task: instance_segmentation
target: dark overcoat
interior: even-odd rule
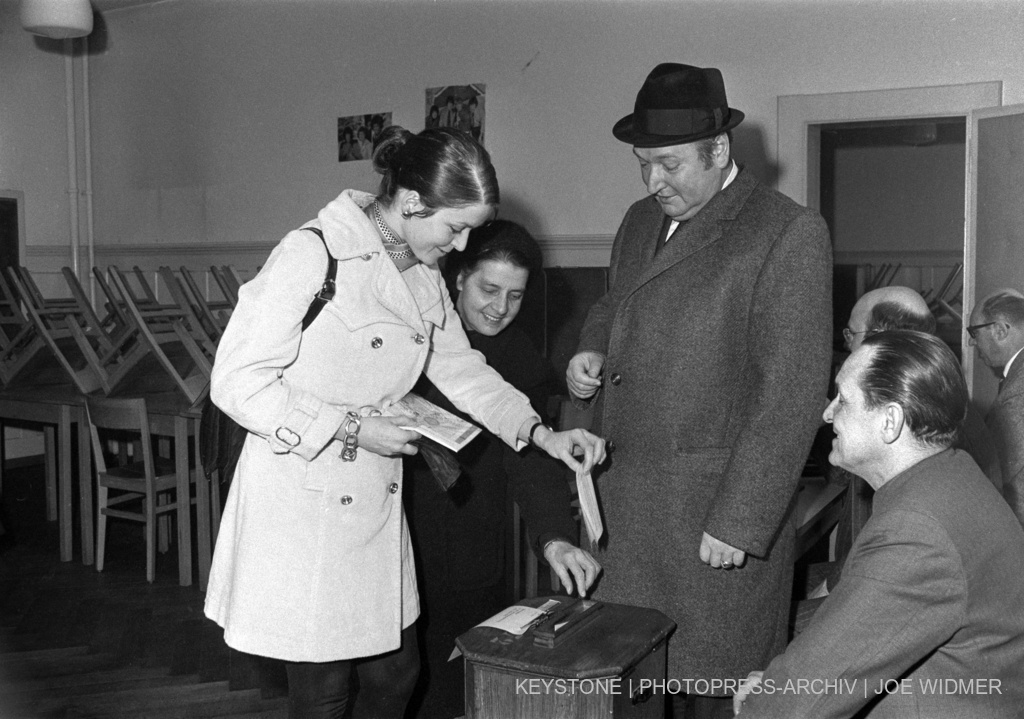
[[[1012,364],[1008,375],[1001,383],[998,395],[990,410],[986,419],[995,444],[1002,478],[1004,495],[1019,520],[1024,524],[1024,352]]]
[[[656,253],[665,217],[653,197],[636,202],[628,211],[613,245],[609,292],[589,311],[578,350],[604,352],[603,386],[597,397],[596,430],[614,443],[612,459],[597,481],[608,534],[606,550],[598,556],[605,569],[596,598],[657,608],[679,624],[669,643],[668,679],[686,680],[739,678],[762,667],[785,646],[795,534],[788,510],[825,404],[831,354],[831,247],[823,218],[741,172],[733,182],[715,196]],[[729,571],[709,568],[698,557],[703,532],[749,553],[745,567]],[[681,687],[700,694],[726,693],[714,686],[695,683]]]

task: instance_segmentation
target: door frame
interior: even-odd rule
[[[965,328],[970,313],[976,304],[979,284],[977,276],[978,190],[979,136],[979,123],[988,119],[1024,114],[1024,104],[1004,106],[980,107],[971,111],[967,117],[965,188],[965,239],[963,301]],[[964,351],[962,364],[965,378],[972,399],[985,409],[995,397],[997,384],[994,378],[982,382],[975,374],[975,351]],[[963,345],[967,349],[969,338],[965,329],[961,332]],[[986,292],[991,291],[991,284]]]
[[[26,242],[25,231],[25,213],[26,213],[24,192],[13,190],[0,189],[0,198],[15,201],[17,208],[17,218],[18,222],[16,244],[17,263],[21,264],[25,263]]]
[[[967,84],[816,94],[779,96],[777,106],[777,130],[776,163],[779,169],[778,190],[803,205],[819,210],[820,125],[850,122],[961,116],[966,118],[971,110],[1002,105],[1002,80]]]

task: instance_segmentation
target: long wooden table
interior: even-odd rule
[[[30,422],[56,426],[57,443],[52,442],[53,428],[43,427],[47,437],[45,456],[49,486],[51,476],[55,476],[57,485],[55,515],[48,513],[48,518],[58,520],[61,562],[73,559],[73,517],[71,445],[72,424],[77,424],[80,531],[81,556],[84,564],[91,565],[95,560],[95,518],[91,444],[85,410],[85,398],[73,387],[54,386],[0,392],[0,422]],[[190,502],[189,438],[192,437],[196,460],[198,565],[200,587],[205,588],[209,574],[212,551],[210,485],[201,467],[198,448],[200,412],[181,393],[146,394],[151,434],[174,438],[178,501]],[[179,581],[182,586],[192,585],[191,512],[189,503],[180,514],[178,525]],[[2,466],[0,466],[0,487],[2,487]]]
[[[44,425],[44,455],[48,502],[47,519],[59,521],[60,561],[71,561],[73,557],[72,438],[72,423],[77,425],[80,476],[91,477],[89,442],[82,395],[72,386],[56,385],[36,388],[0,391],[0,424],[15,422],[39,423]],[[88,565],[93,563],[93,496],[91,491],[82,491],[80,495],[82,562]],[[3,466],[0,462],[0,488],[2,484]]]

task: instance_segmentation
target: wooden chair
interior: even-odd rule
[[[216,347],[206,338],[196,339],[195,330],[188,327],[186,313],[175,306],[146,304],[140,305],[129,288],[126,280],[116,267],[110,267],[109,272],[111,281],[123,310],[132,322],[141,340],[166,374],[192,403],[197,403],[207,392]]]
[[[162,379],[164,374],[137,327],[123,308],[124,304],[119,295],[114,293],[99,271],[94,269],[96,284],[102,295],[100,304],[106,307],[106,316],[100,319],[93,310],[90,320],[70,324],[68,328],[78,345],[79,350],[96,376],[103,394],[137,395],[152,392],[176,391],[176,386],[169,381],[157,382],[153,378]],[[84,305],[89,304],[84,292],[69,269],[64,273],[74,296],[79,298]],[[89,314],[83,307],[79,312],[84,317]]]
[[[235,305],[227,298],[220,300],[212,300],[207,297],[191,272],[187,267],[183,266],[179,270],[179,276],[196,303],[215,325],[221,334],[225,328]]]
[[[24,346],[34,333],[33,328],[30,321],[23,311],[21,301],[4,277],[4,273],[0,272],[0,384],[4,384],[4,367],[13,361],[17,347]]]
[[[225,298],[233,306],[237,305],[239,288],[243,284],[235,269],[229,265],[225,265],[220,267],[214,266],[210,266],[210,272]]]
[[[87,321],[92,326],[96,328],[96,337],[101,343],[108,344],[112,347],[114,341],[112,338],[118,335],[126,329],[128,324],[123,317],[114,310],[108,303],[105,307],[106,314],[101,318],[94,307],[92,301],[80,281],[71,268],[64,266],[62,272],[66,283],[76,304],[76,309]]]
[[[100,382],[88,359],[82,353],[77,335],[84,337],[88,326],[84,330],[80,323],[87,322],[70,305],[56,306],[49,305],[44,301],[42,306],[36,306],[32,291],[25,287],[19,274],[9,267],[11,283],[24,300],[24,309],[36,329],[37,333],[67,376],[81,393],[88,394],[100,388]]]
[[[26,308],[31,304],[12,283],[4,279],[0,272],[0,291],[4,316],[3,327],[4,340],[0,347],[0,385],[6,388],[18,386],[66,384],[67,378],[64,369],[51,351],[46,340],[26,313]],[[20,276],[13,268],[8,267],[8,280],[13,280]]]
[[[137,304],[147,304],[145,303],[159,304],[157,296],[149,282],[144,271],[137,265],[131,269],[136,278],[137,283],[142,292],[142,298],[136,298]]]
[[[32,302],[38,307],[44,307],[48,309],[65,308],[73,307],[76,303],[73,297],[45,297],[28,269],[23,266],[10,266],[7,271],[17,278],[27,291],[25,299]]]
[[[161,266],[159,270],[159,276],[177,306],[185,313],[190,326],[200,328],[204,334],[203,340],[215,347],[224,329],[215,317],[196,286],[194,293],[185,281],[179,279],[170,266]]]
[[[105,302],[105,306],[108,314],[114,316],[119,323],[126,326],[131,324],[118,302],[114,301],[114,295],[110,287],[102,270],[97,267],[93,267],[92,272],[96,285],[99,289]]]
[[[165,280],[175,280],[168,283],[168,292],[171,296],[169,302],[150,301],[151,291],[144,291],[141,298],[132,292],[129,277],[116,266],[111,266],[107,270],[120,288],[120,294],[127,310],[129,304],[134,305],[153,329],[159,329],[168,323],[178,322],[201,348],[204,355],[212,361],[216,351],[216,344],[210,338],[187,296],[181,292],[181,286],[172,275]],[[136,277],[140,271],[136,267]]]
[[[107,517],[114,517],[143,523],[146,549],[146,574],[148,583],[154,582],[157,545],[158,518],[174,512],[179,528],[190,527],[191,521],[182,515],[191,512],[191,495],[179,496],[175,463],[156,456],[153,450],[149,416],[144,398],[123,399],[86,397],[86,406],[90,429],[98,485],[96,571],[104,570]],[[138,442],[142,457],[124,465],[108,467],[100,431],[118,433],[113,436],[120,442]],[[189,487],[196,482],[196,472],[190,471]],[[141,504],[134,510],[122,508],[129,503]],[[166,500],[173,493],[173,501]],[[112,496],[111,489],[119,492]]]

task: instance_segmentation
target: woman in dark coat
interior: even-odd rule
[[[417,693],[422,703],[416,716],[443,719],[463,715],[463,661],[447,661],[459,635],[510,604],[509,569],[505,563],[509,491],[522,510],[533,550],[554,568],[567,592],[572,593],[574,586],[584,595],[601,569],[589,553],[576,547],[577,531],[571,513],[566,467],[531,449],[518,453],[504,447],[500,440],[485,430],[458,454],[463,473],[447,494],[440,487],[421,458],[407,459],[414,476],[404,492],[424,606],[420,624],[423,668]],[[449,254],[444,273],[470,343],[504,379],[525,394],[542,417],[557,387],[550,363],[539,354],[524,331],[514,324],[530,276],[539,273],[542,259],[537,243],[520,225],[499,219],[472,231],[465,250]],[[459,413],[428,380],[422,379],[416,390],[432,402]]]

